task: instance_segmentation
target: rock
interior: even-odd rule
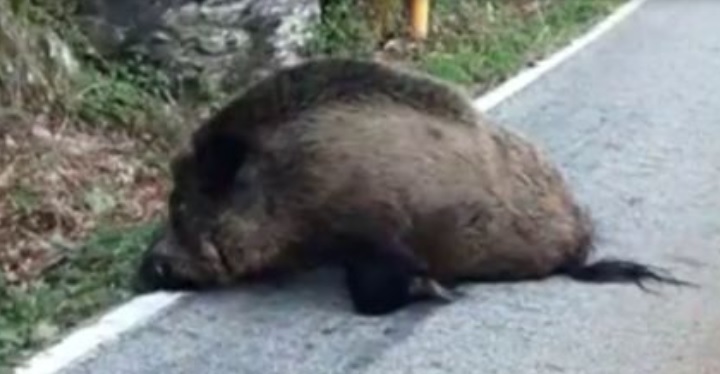
[[[56,102],[57,97],[65,95],[71,79],[79,70],[79,63],[68,45],[52,30],[33,26],[23,17],[15,14],[10,1],[0,0],[0,76],[0,106],[8,108],[19,107],[26,109],[33,106],[44,107]]]
[[[81,4],[81,25],[98,51],[107,56],[115,56],[130,52],[140,53],[156,63],[170,76],[185,87],[195,87],[201,91],[222,92],[235,91],[274,68],[295,63],[300,59],[300,50],[309,37],[309,28],[320,16],[319,0],[158,0],[154,1],[138,0],[79,0]]]

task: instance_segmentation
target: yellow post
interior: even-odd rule
[[[411,0],[410,3],[411,29],[411,35],[414,39],[421,40],[426,38],[428,33],[429,18],[430,0]]]

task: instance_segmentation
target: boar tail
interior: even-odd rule
[[[576,262],[562,268],[559,272],[575,280],[584,282],[597,283],[634,283],[644,290],[648,291],[643,282],[648,280],[680,286],[697,286],[694,284],[671,276],[667,270],[633,261],[627,260],[606,258],[590,263],[583,264]]]

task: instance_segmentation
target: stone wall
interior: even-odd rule
[[[129,51],[138,52],[156,62],[178,82],[201,84],[209,90],[235,91],[251,80],[276,67],[291,64],[298,60],[300,49],[309,37],[309,28],[320,16],[319,0],[79,0],[81,4],[80,24],[94,46],[106,56],[121,54]]]

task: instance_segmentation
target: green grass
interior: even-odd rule
[[[70,124],[74,129],[94,134],[120,133],[147,145],[144,152],[160,159],[180,123],[171,94],[169,79],[148,65],[136,60],[113,62],[99,58],[67,16],[70,3],[45,0],[0,0],[0,57],[3,67],[0,77],[0,114],[17,113],[26,120],[10,123],[5,116],[1,122],[9,128],[27,126],[35,116],[46,115],[53,124]],[[154,225],[137,221],[138,227],[120,229],[118,221],[108,227],[102,211],[93,218],[99,229],[79,248],[64,248],[62,262],[28,283],[12,284],[0,273],[0,373],[7,372],[29,353],[55,341],[58,337],[79,322],[130,296],[128,284],[135,259],[145,244]],[[43,197],[29,190],[15,188],[5,191],[0,187],[0,199],[10,199],[17,209],[30,211]],[[75,73],[65,69],[50,52],[49,43],[59,37],[72,47],[79,66]],[[98,190],[92,190],[85,203],[100,210],[108,207]],[[6,169],[14,156],[12,148],[1,148],[0,173]],[[37,163],[32,163],[20,157],[24,161],[16,164],[17,175],[38,171],[22,169],[37,167]],[[138,160],[138,153],[122,155],[123,160]],[[14,131],[15,140],[24,143],[19,137],[28,132]],[[141,160],[146,164],[165,160]],[[77,194],[77,190],[67,190],[67,194]],[[21,230],[32,231],[32,227],[20,227]]]
[[[408,53],[403,58],[407,64],[444,79],[463,85],[478,94],[497,84],[532,61],[542,57],[565,43],[622,4],[624,0],[542,0],[537,10],[522,15],[511,3],[530,3],[534,0],[513,1],[487,0],[434,0],[432,4],[431,31],[428,39],[415,51]],[[309,47],[310,53],[337,56],[369,56],[382,41],[370,32],[371,28],[367,21],[357,15],[361,12],[348,1],[339,1],[326,21],[315,30],[315,37]],[[403,26],[402,20],[395,24]]]
[[[139,133],[144,132],[162,136],[171,134],[172,126],[178,120],[165,115],[172,104],[172,99],[169,93],[169,79],[163,75],[142,64],[132,65],[110,64],[103,74],[98,68],[88,68],[75,78],[76,89],[69,104],[69,111],[80,123],[89,124],[95,128]]]
[[[82,125],[91,130],[140,133],[161,137],[172,135],[176,126],[180,125],[181,118],[173,111],[176,101],[173,96],[174,87],[170,77],[135,56],[125,56],[121,61],[104,59],[92,47],[87,37],[79,28],[70,14],[77,4],[73,1],[63,2],[62,6],[56,2],[47,0],[0,0],[0,55],[0,59],[13,68],[0,75],[0,107],[12,106],[33,114],[50,111],[53,117],[61,117],[77,126]],[[58,58],[53,56],[48,46],[55,39],[61,40],[70,47],[79,67],[76,73],[62,68]]]
[[[4,116],[1,122],[9,128],[28,126],[35,116],[47,115],[51,123],[64,127],[67,122],[74,130],[95,134],[123,134],[122,138],[147,145],[141,151],[157,159],[142,163],[161,162],[168,143],[172,143],[180,121],[169,78],[142,61],[127,58],[121,62],[102,59],[95,53],[69,16],[75,1],[60,2],[45,0],[0,0],[0,57],[3,67],[0,77],[0,113],[18,113],[26,120],[10,123]],[[64,248],[62,262],[30,282],[10,285],[0,273],[0,373],[6,372],[28,354],[48,344],[81,321],[130,296],[128,284],[135,259],[145,244],[154,225],[136,221],[137,227],[120,229],[126,225],[115,221],[111,226],[104,219],[112,208],[99,189],[91,189],[84,202],[99,211],[91,218],[99,229],[79,248]],[[29,189],[15,188],[5,191],[0,187],[0,199],[9,199],[19,212],[30,210],[45,197]],[[16,164],[17,175],[36,173],[38,165],[22,158],[19,149],[1,148],[0,174],[15,156],[24,161]],[[69,44],[77,60],[77,70],[66,69],[47,47],[58,38]],[[130,154],[116,155],[125,160],[139,161],[136,146]],[[13,131],[14,139],[23,145],[27,131]],[[65,191],[68,195],[82,193],[82,189]],[[19,230],[32,231],[31,227],[20,227]]]
[[[377,41],[368,23],[362,18],[358,16],[359,12],[356,6],[350,1],[337,1],[328,6],[323,22],[316,24],[312,32],[314,37],[310,40],[307,50],[307,55],[326,55],[350,57],[367,57],[375,50]]]
[[[142,226],[123,230],[104,230],[95,234],[91,240],[79,250],[68,250],[69,256],[64,262],[46,274],[44,278],[30,285],[30,290],[19,289],[0,284],[0,373],[12,366],[27,353],[38,347],[54,342],[62,332],[106,307],[126,299],[130,296],[129,285],[138,252],[146,245],[155,225]]]
[[[462,25],[476,25],[472,33],[477,37],[468,38],[461,28],[454,33],[440,34],[437,40],[432,40],[426,54],[419,56],[420,67],[431,73],[446,79],[471,86],[477,91],[483,91],[505,79],[528,63],[548,54],[609,13],[623,1],[615,0],[595,0],[589,1],[568,0],[551,2],[539,12],[531,16],[521,17],[502,7],[498,6],[492,10],[468,7],[461,9],[463,1],[449,2],[438,2],[436,14],[440,24],[454,14],[462,14],[464,19],[458,21]],[[472,22],[480,19],[486,22]]]

